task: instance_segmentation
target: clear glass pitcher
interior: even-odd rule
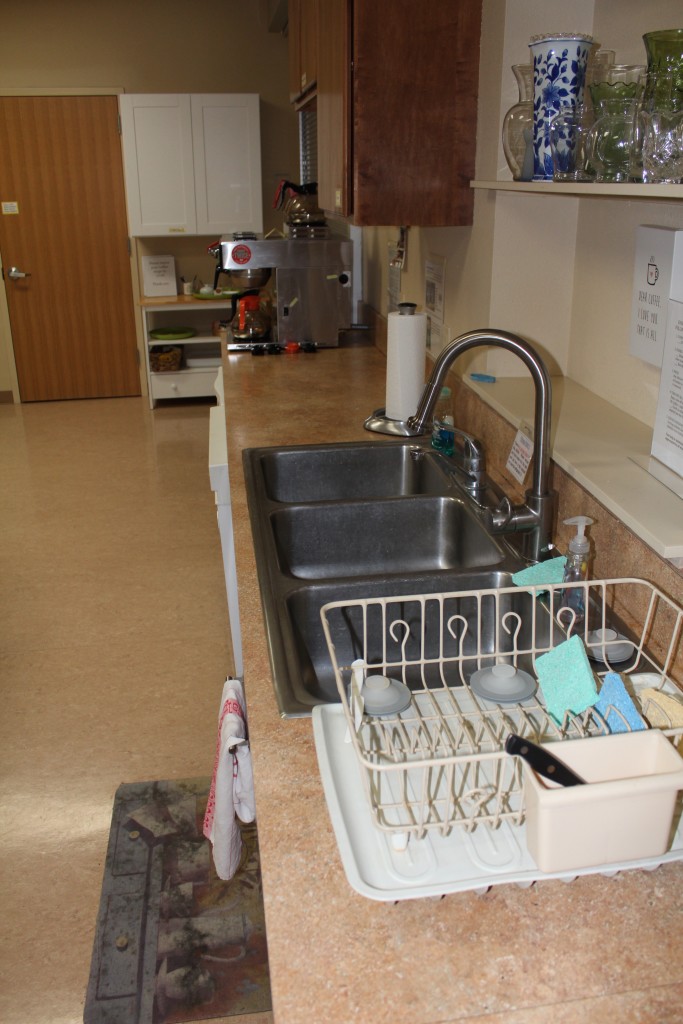
[[[625,182],[630,179],[631,159],[634,137],[634,128],[638,105],[636,99],[612,96],[611,98],[600,100],[595,109],[596,120],[589,132],[589,159],[596,172],[596,180],[606,182]]]

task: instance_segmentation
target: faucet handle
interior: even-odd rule
[[[497,507],[490,510],[487,517],[489,526],[494,532],[507,532],[526,531],[534,528],[538,525],[540,517],[538,509],[531,507],[530,502],[518,505],[513,505],[508,496],[504,496]]]
[[[458,428],[454,426],[445,428],[452,432],[454,437],[454,447],[457,440],[463,444],[457,450],[464,471],[472,475],[476,473],[481,474],[485,468],[485,452],[482,444],[478,439]]]
[[[485,453],[482,443],[476,438],[451,424],[440,424],[440,429],[453,436],[453,450],[449,457],[453,462],[457,470],[467,478],[466,488],[476,499],[479,495],[485,478]]]
[[[512,520],[514,513],[513,506],[508,496],[504,495],[497,506],[487,511],[487,525],[492,531],[497,532],[506,530]]]

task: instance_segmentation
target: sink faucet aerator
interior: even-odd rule
[[[450,342],[437,358],[430,377],[426,384],[416,412],[408,421],[409,428],[416,434],[423,434],[431,422],[435,406],[447,373],[457,358],[465,352],[478,347],[499,347],[516,355],[529,368],[535,387],[534,444],[532,486],[526,493],[526,503],[515,507],[507,497],[497,507],[487,512],[488,526],[493,532],[502,533],[523,531],[523,553],[530,561],[540,561],[549,556],[554,517],[555,495],[549,490],[551,395],[551,382],[546,366],[538,353],[526,342],[514,334],[496,330],[476,330],[462,335]]]

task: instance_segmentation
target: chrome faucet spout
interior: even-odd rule
[[[438,356],[424,390],[415,415],[408,420],[409,427],[417,433],[424,433],[432,420],[434,408],[449,369],[461,354],[478,347],[499,347],[516,355],[529,369],[535,386],[534,447],[532,485],[526,495],[527,501],[523,507],[492,510],[490,527],[499,532],[524,531],[527,535],[525,555],[536,562],[547,556],[552,534],[554,507],[554,497],[549,488],[551,400],[551,383],[547,369],[542,359],[532,346],[516,335],[502,331],[484,329],[466,333],[453,340]]]

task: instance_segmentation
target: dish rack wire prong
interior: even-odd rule
[[[680,699],[683,688],[683,609],[650,583],[634,577],[526,587],[508,587],[430,594],[364,598],[326,603],[320,614],[341,702],[375,825],[381,830],[421,838],[431,829],[446,836],[455,826],[470,831],[481,823],[495,829],[504,821],[519,825],[524,819],[520,764],[503,750],[508,733],[514,732],[538,743],[609,734],[608,720],[613,711],[625,730],[629,726],[619,709],[609,708],[605,716],[592,707],[578,715],[567,713],[560,724],[548,714],[540,691],[519,703],[493,703],[479,698],[468,685],[473,672],[503,661],[536,677],[536,659],[576,633],[581,636],[598,677],[617,670],[638,705],[638,690],[651,687]],[[353,662],[362,659],[367,674],[382,674],[403,682],[412,691],[411,705],[399,714],[381,717],[364,714],[357,729],[348,696]],[[580,620],[568,601],[578,591],[586,614]],[[678,742],[683,730],[669,721],[665,733]],[[598,643],[593,639],[595,630],[613,630],[616,640],[603,632]],[[647,700],[639,708],[647,724]]]

